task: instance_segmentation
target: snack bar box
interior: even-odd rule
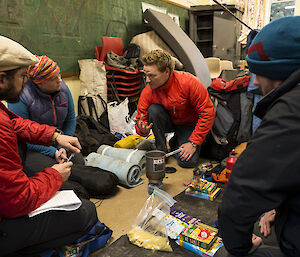
[[[176,240],[176,243],[181,246],[203,257],[213,257],[219,248],[223,246],[222,239],[218,237],[217,238],[215,242],[209,250],[207,250],[198,246],[192,244],[181,240],[180,239]]]
[[[189,187],[185,190],[185,194],[204,199],[213,201],[218,196],[221,191],[221,188],[217,188],[210,194],[204,193],[197,191],[194,190],[190,187]]]
[[[180,234],[180,240],[193,244],[207,250],[209,250],[216,240],[218,231],[217,229],[202,223],[201,223],[197,225],[193,225],[184,229]]]

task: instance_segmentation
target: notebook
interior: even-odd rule
[[[64,191],[59,191],[49,200],[36,209],[27,215],[30,217],[52,210],[72,211],[77,209],[81,206],[82,202],[81,201],[74,192],[73,190],[62,190]]]

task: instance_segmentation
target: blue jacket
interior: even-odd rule
[[[66,135],[74,136],[76,125],[76,120],[73,101],[71,93],[66,84],[62,80],[60,92],[53,95],[49,95],[41,92],[36,84],[29,80],[25,85],[19,101],[18,103],[8,104],[9,109],[23,118],[32,120],[42,124],[47,124],[61,129]],[[48,156],[54,157],[55,153],[57,149],[52,146],[48,147],[37,145],[27,144],[28,150],[36,151]]]

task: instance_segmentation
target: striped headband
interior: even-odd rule
[[[28,74],[31,78],[36,84],[40,84],[55,77],[60,73],[60,69],[56,62],[55,62],[50,58],[46,56],[40,56],[39,58],[39,62],[34,65],[29,66],[28,70]]]

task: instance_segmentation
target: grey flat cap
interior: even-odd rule
[[[2,36],[0,36],[0,71],[5,71],[12,70],[17,68],[24,67],[37,63],[39,60],[38,58],[20,44],[6,37]]]

